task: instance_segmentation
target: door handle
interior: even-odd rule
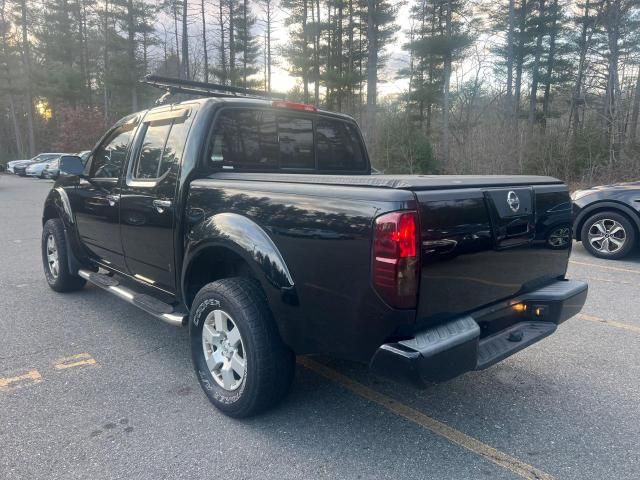
[[[109,204],[109,206],[114,207],[117,203],[119,200],[119,195],[106,195],[106,197],[105,197]]]
[[[152,201],[153,205],[159,213],[164,213],[164,211],[172,206],[172,202],[169,200],[161,200],[157,199]]]

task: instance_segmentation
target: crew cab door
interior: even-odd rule
[[[120,200],[120,219],[122,243],[129,272],[139,280],[172,293],[176,285],[174,256],[175,204],[182,153],[185,143],[191,108],[173,108],[164,107],[163,109],[150,111],[145,118],[136,137],[135,146],[127,167],[126,178],[122,188]]]
[[[78,185],[67,190],[75,216],[80,240],[97,259],[120,271],[126,271],[126,268],[120,234],[119,213],[119,203],[121,191],[121,177],[134,130],[136,126],[136,122],[129,122],[115,127],[106,135],[88,160],[88,179],[81,178]]]

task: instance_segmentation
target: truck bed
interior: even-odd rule
[[[237,180],[263,182],[296,183],[330,185],[399,189],[417,191],[437,190],[467,188],[480,188],[549,185],[562,185],[561,181],[552,177],[540,176],[494,175],[337,175],[270,173],[232,172],[219,172],[208,177],[220,180]]]

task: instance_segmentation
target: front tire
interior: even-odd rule
[[[581,231],[581,240],[586,250],[593,255],[599,258],[610,259],[621,259],[630,253],[635,246],[636,234],[635,230],[633,226],[626,216],[613,211],[603,211],[595,214],[587,219],[583,225]]]
[[[192,358],[198,379],[209,400],[220,410],[230,417],[239,418],[250,416],[270,408],[282,400],[290,388],[295,368],[295,358],[293,353],[282,341],[264,295],[256,281],[238,277],[219,280],[206,285],[198,292],[191,307],[190,322],[190,334]]]
[[[67,292],[79,290],[85,285],[86,281],[82,278],[69,272],[68,253],[64,231],[64,227],[60,219],[50,219],[44,224],[41,245],[43,265],[46,280],[50,288],[58,292]]]

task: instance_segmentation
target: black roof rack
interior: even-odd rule
[[[270,100],[275,99],[285,99],[285,95],[277,93],[269,93],[247,88],[217,84],[185,79],[180,79],[150,74],[148,74],[139,81],[141,82],[167,91],[156,103],[164,103],[168,96],[181,93],[185,94],[210,97],[244,97],[264,99]]]

